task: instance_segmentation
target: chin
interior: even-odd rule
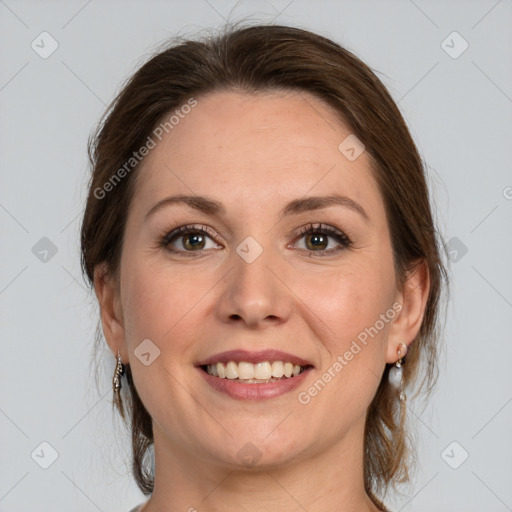
[[[226,465],[232,470],[265,471],[288,465],[294,463],[304,451],[299,449],[297,440],[289,436],[274,436],[271,440],[270,438],[258,440],[255,435],[252,439],[247,431],[244,435],[230,441],[229,455],[225,452],[216,454],[222,461],[222,465]]]

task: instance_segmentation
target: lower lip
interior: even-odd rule
[[[267,383],[254,383],[250,384],[237,380],[216,377],[209,374],[200,367],[197,367],[206,382],[216,390],[227,395],[236,400],[260,400],[273,398],[282,395],[295,389],[305,380],[312,369],[311,367],[305,370],[297,376],[289,378],[284,378],[278,381]]]

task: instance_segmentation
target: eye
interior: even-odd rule
[[[215,248],[219,248],[218,244],[214,243],[213,238],[213,234],[211,234],[209,228],[205,226],[182,226],[164,235],[160,243],[163,247],[172,252],[178,253],[191,253],[193,252],[200,253],[204,250]],[[210,241],[211,245],[208,245],[208,241]]]
[[[222,247],[214,241],[215,236],[207,226],[201,226],[185,225],[168,232],[161,237],[160,245],[170,252],[177,253],[188,256],[198,256],[202,255],[203,251],[210,249],[218,249]],[[341,231],[329,226],[321,224],[314,225],[312,224],[300,229],[296,239],[300,240],[304,239],[305,246],[298,249],[309,251],[309,255],[322,256],[329,256],[347,248],[352,244],[351,240]]]
[[[318,253],[318,256],[328,256],[350,247],[352,243],[350,239],[342,232],[327,225],[319,224],[317,225],[310,225],[303,228],[299,231],[299,240],[304,239],[305,246],[300,249],[309,251],[310,256],[314,253]],[[338,245],[331,248],[333,239]]]

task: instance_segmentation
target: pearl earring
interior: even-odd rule
[[[406,395],[403,389],[403,367],[402,369],[403,358],[407,352],[407,347],[404,343],[400,343],[399,347],[397,349],[397,354],[399,358],[396,362],[394,367],[391,368],[388,375],[388,380],[391,386],[399,392],[399,397],[400,401],[405,402],[406,400]]]

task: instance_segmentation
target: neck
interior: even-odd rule
[[[221,465],[207,462],[205,458],[198,458],[170,440],[154,423],[155,455],[155,483],[153,493],[142,512],[215,512],[227,510],[243,510],[249,512],[271,511],[288,512],[306,510],[310,512],[376,512],[380,510],[370,499],[364,490],[363,467],[363,428],[354,429],[346,434],[337,444],[311,457],[298,458],[292,464],[269,467],[234,470]]]

